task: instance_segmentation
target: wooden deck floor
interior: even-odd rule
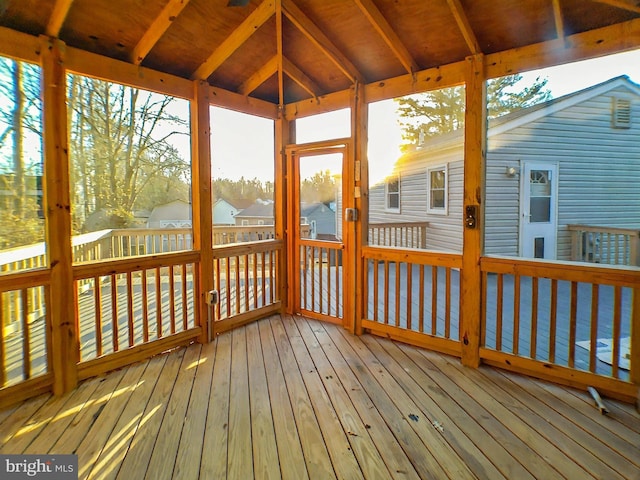
[[[192,345],[89,381],[64,397],[39,396],[0,413],[0,453],[78,453],[81,478],[158,479],[342,478],[422,478],[481,479],[573,478],[640,479],[640,416],[631,406],[607,400],[610,414],[602,417],[587,394],[485,367],[475,370],[462,367],[457,359],[367,335],[355,338],[339,327],[303,318],[278,315],[221,335],[211,345]]]

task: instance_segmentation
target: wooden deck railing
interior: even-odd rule
[[[313,318],[332,319],[337,323],[341,322],[344,313],[342,300],[343,296],[343,271],[342,267],[344,246],[340,243],[307,239],[303,239],[299,241],[300,255],[300,277],[301,281],[299,294],[300,312]]]
[[[198,323],[198,313],[195,304],[196,279],[194,274],[199,258],[199,253],[186,252],[136,259],[125,259],[84,264],[73,269],[77,288],[78,332],[80,347],[78,360],[82,371],[84,367],[82,363],[128,349],[132,349],[194,328]]]
[[[458,356],[461,354],[459,321],[460,286],[459,271],[461,264],[461,255],[428,252],[388,249],[377,247],[364,247],[363,252],[364,269],[363,296],[365,300],[363,326],[373,332],[393,338]]]
[[[635,389],[630,379],[637,378],[640,371],[640,357],[631,358],[633,333],[632,326],[640,320],[640,281],[636,270],[586,266],[568,262],[562,264],[510,258],[483,258],[481,263],[483,292],[483,324],[480,355],[485,362],[567,384],[595,386],[607,394],[633,398]]]
[[[213,333],[218,333],[253,320],[280,308],[280,300],[278,290],[279,277],[278,272],[279,259],[285,242],[281,240],[263,240],[249,243],[239,243],[221,246],[214,246],[213,257],[214,288],[218,293],[218,302],[213,307]]]
[[[571,259],[574,261],[612,265],[621,265],[640,266],[640,229],[614,228],[583,225],[568,225],[567,229],[571,232]]]
[[[368,244],[372,246],[379,246],[426,249],[427,233],[428,222],[402,222],[398,223],[369,223]]]

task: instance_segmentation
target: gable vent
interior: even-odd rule
[[[618,98],[614,97],[612,100],[612,105],[613,109],[612,116],[612,126],[615,128],[624,128],[628,129],[631,125],[631,101],[626,99]]]

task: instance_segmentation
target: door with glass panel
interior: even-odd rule
[[[523,170],[521,190],[521,256],[528,258],[555,259],[556,255],[557,220],[557,186],[558,168],[556,164],[526,162],[523,166]]]
[[[288,195],[289,207],[288,223],[293,234],[290,238],[289,254],[293,259],[289,266],[291,293],[289,298],[294,313],[342,324],[344,314],[344,249],[343,207],[344,201],[343,172],[347,149],[346,143],[322,142],[317,144],[295,145],[288,149],[289,167],[293,173]]]

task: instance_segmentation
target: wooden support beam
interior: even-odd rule
[[[162,36],[190,1],[188,0],[169,0],[161,12],[144,34],[132,51],[130,55],[130,59],[132,63],[139,65]]]
[[[288,282],[293,276],[294,264],[288,260],[291,258],[289,240],[289,232],[291,227],[289,223],[289,209],[287,199],[287,191],[290,186],[288,182],[289,178],[286,145],[295,142],[295,123],[287,120],[282,113],[275,122],[275,146],[274,156],[275,160],[274,177],[274,209],[277,213],[274,220],[275,238],[285,241],[285,247],[281,251],[278,264],[278,276],[277,281],[278,293],[283,312],[293,313],[292,309],[293,301],[293,286]]]
[[[67,47],[65,52],[67,69],[72,72],[126,85],[186,99],[191,99],[193,95],[192,81],[126,62],[99,55],[75,48]]]
[[[577,34],[566,36],[564,43],[556,40],[535,44],[493,54],[486,55],[485,60],[487,71],[487,78],[494,78],[519,72],[558,65],[575,61],[588,59],[633,49],[640,48],[640,18],[629,21]]]
[[[363,333],[362,321],[365,317],[365,305],[368,300],[364,296],[363,289],[357,287],[364,285],[365,277],[364,271],[366,267],[363,260],[362,249],[367,243],[368,217],[364,212],[368,212],[368,162],[367,153],[368,131],[368,108],[365,89],[363,85],[356,84],[353,93],[351,103],[351,114],[352,150],[350,155],[353,159],[352,166],[354,173],[355,207],[360,213],[358,220],[355,225],[354,249],[355,269],[354,273],[355,283],[355,301],[353,322],[345,326],[352,333],[359,335]]]
[[[206,79],[225,61],[255,32],[270,18],[275,14],[275,0],[264,0],[218,47],[200,67],[192,74],[192,79]]]
[[[212,232],[213,224],[212,211],[211,158],[210,91],[209,85],[204,81],[194,81],[194,99],[191,106],[192,173],[192,208],[194,248],[200,251],[200,261],[198,271],[199,278],[198,289],[195,294],[197,315],[196,324],[202,327],[202,332],[198,339],[202,344],[209,341],[210,326],[208,320],[213,317],[212,307],[206,304],[205,297],[207,293],[214,288],[213,281],[213,236]]]
[[[50,343],[54,394],[61,394],[69,391],[76,387],[78,379],[77,362],[79,347],[75,307],[74,283],[72,268],[71,229],[71,204],[70,193],[66,93],[66,73],[64,63],[64,45],[60,41],[41,36],[42,91],[43,105],[44,185],[46,212],[46,238],[48,258],[51,273],[50,296],[51,301],[47,306],[47,328],[51,336]]]
[[[278,105],[262,100],[215,87],[210,87],[210,98],[211,104],[217,106],[257,116],[274,119],[278,118]]]
[[[266,63],[245,81],[240,86],[237,92],[243,95],[248,95],[252,92],[268,79],[278,72],[278,64],[279,60],[277,54]]]
[[[630,366],[630,382],[636,387],[636,408],[640,413],[640,287],[635,287],[632,291],[632,308],[631,329]]]
[[[50,15],[49,21],[45,30],[46,34],[51,37],[58,37],[59,33],[66,18],[70,9],[73,0],[56,0],[54,6],[51,16]]]
[[[4,56],[15,59],[35,63],[40,61],[40,56],[41,42],[38,37],[19,32],[5,27],[0,27],[0,53]]]
[[[283,21],[282,0],[276,0],[276,47],[277,51],[276,53],[277,59],[278,105],[281,109],[285,101],[284,83],[283,50]]]
[[[483,199],[483,176],[485,160],[486,128],[486,78],[484,72],[484,57],[480,55],[467,57],[465,125],[463,206],[463,245],[460,298],[464,299],[460,306],[460,321],[461,325],[460,338],[462,342],[462,363],[467,366],[478,367],[480,363],[480,343],[482,302],[481,289],[482,273],[480,267],[480,260],[482,255],[483,227],[482,203]],[[474,222],[465,220],[468,215],[474,215]]]
[[[407,71],[409,73],[413,73],[418,71],[419,67],[406,47],[388,22],[385,17],[372,0],[354,0],[356,4],[367,18]]]
[[[557,36],[559,40],[565,41],[564,19],[563,16],[560,3],[560,0],[552,0],[555,24]]]
[[[364,79],[358,70],[352,63],[335,45],[313,21],[302,12],[293,0],[282,0],[282,7],[284,15],[322,52],[326,55],[343,74],[353,83],[356,81],[364,82]]]
[[[481,48],[473,30],[469,22],[463,7],[459,0],[447,0],[447,2],[451,11],[472,55],[481,53]]]
[[[620,9],[631,11],[635,13],[640,13],[640,4],[636,1],[631,1],[631,2],[623,0],[591,0],[598,3],[606,4]]]
[[[312,96],[317,97],[320,91],[320,87],[295,65],[284,56],[282,58],[283,67],[283,72],[287,74],[290,78],[300,86]]]

